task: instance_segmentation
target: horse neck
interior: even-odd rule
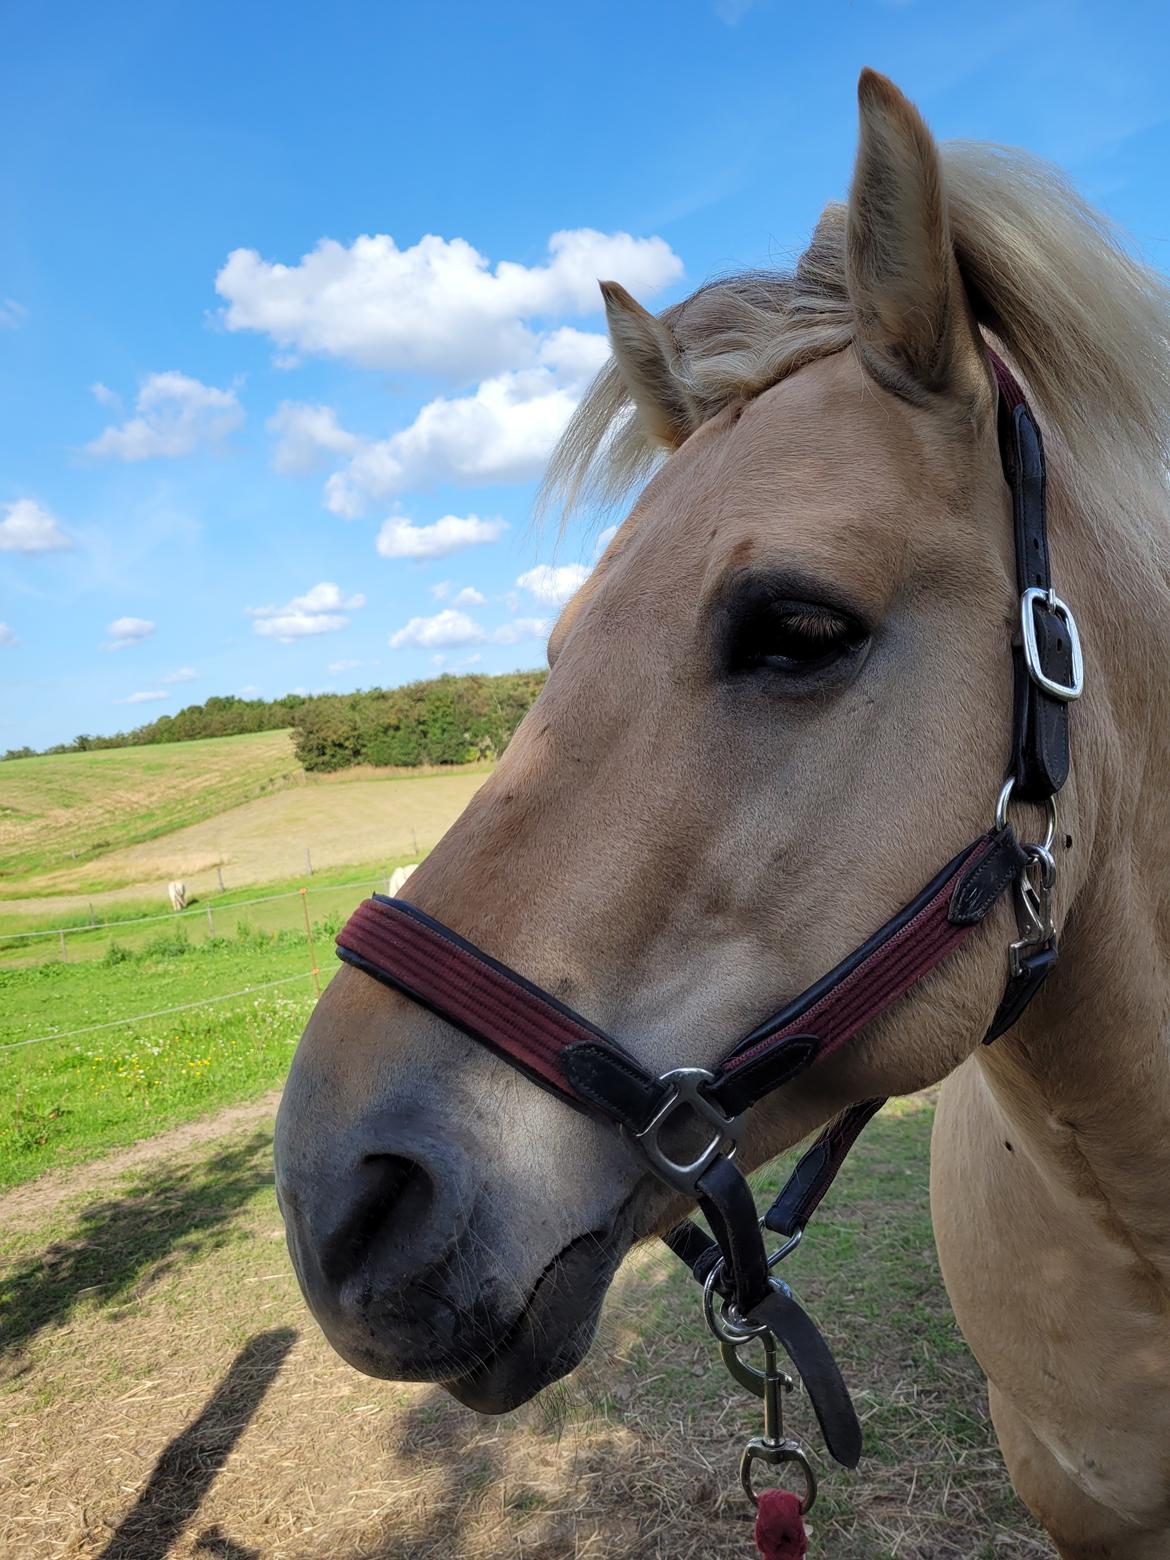
[[[1062,505],[1054,515],[1054,554],[1080,616],[1096,679],[1073,714],[1073,794],[1061,807],[1073,845],[1058,831],[1058,861],[1071,891],[1062,925],[1058,969],[1020,1024],[977,1057],[1014,1147],[1028,1154],[1056,1198],[1084,1217],[1084,1228],[1121,1229],[1170,1278],[1170,1201],[1164,1193],[1170,1171],[1170,700],[1164,668],[1170,663],[1170,517],[1164,486],[1152,483],[1143,491],[1148,519],[1165,537],[1164,562],[1136,561],[1120,547],[1116,570],[1102,575],[1100,543],[1088,545],[1089,516]]]

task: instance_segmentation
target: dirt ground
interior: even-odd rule
[[[739,1445],[758,1429],[756,1405],[730,1387],[702,1327],[692,1287],[660,1249],[637,1252],[620,1273],[597,1347],[574,1377],[515,1414],[489,1421],[460,1408],[435,1387],[378,1383],[357,1375],[332,1354],[304,1309],[290,1270],[271,1184],[271,1099],[139,1145],[103,1163],[13,1194],[5,1209],[0,1295],[0,1553],[8,1560],[209,1560],[746,1560],[751,1524],[734,1476]],[[854,1476],[822,1465],[823,1491],[811,1523],[816,1560],[1027,1560],[1052,1553],[1010,1494],[986,1421],[981,1380],[954,1336],[899,1153],[918,1122],[890,1119],[865,1147],[865,1187],[891,1187],[890,1218],[876,1202],[834,1207],[820,1248],[831,1261],[861,1226],[882,1279],[871,1289],[866,1265],[855,1264],[848,1290],[829,1299],[815,1270],[804,1273],[802,1292],[840,1350],[865,1425],[870,1454]],[[897,1272],[902,1287],[892,1308],[887,1277]]]

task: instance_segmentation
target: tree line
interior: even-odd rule
[[[214,697],[125,732],[107,736],[80,735],[72,741],[42,750],[50,754],[157,744],[293,728],[296,757],[307,771],[332,771],[358,764],[407,767],[454,764],[499,756],[544,683],[544,670],[494,675],[447,675],[395,688],[361,690],[346,694],[289,695],[273,700]],[[37,755],[32,748],[9,749],[3,756],[7,762]]]

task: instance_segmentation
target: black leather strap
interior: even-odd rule
[[[1021,959],[1021,973],[1010,980],[983,1043],[990,1044],[1013,1026],[1036,995],[1059,958],[1054,942]]]
[[[694,1221],[688,1219],[683,1221],[662,1238],[670,1249],[690,1270],[697,1282],[704,1284],[712,1269],[722,1256],[719,1245]],[[731,1292],[729,1279],[725,1282],[716,1281],[716,1287],[721,1294],[727,1295]]]
[[[728,1160],[720,1155],[697,1183],[698,1202],[714,1234],[725,1259],[737,1305],[744,1314],[767,1292],[769,1282],[766,1255],[753,1196],[746,1177]]]
[[[1046,522],[1046,473],[1041,432],[1025,402],[1010,406],[1001,381],[1000,439],[1003,461],[1013,494],[1013,525],[1019,594],[1031,588],[1049,591],[1052,585]],[[1058,792],[1067,780],[1070,764],[1068,703],[1045,691],[1028,671],[1022,635],[1018,629],[1013,640],[1014,704],[1010,773],[1015,779],[1015,797],[1021,800],[1045,800]],[[1071,644],[1067,627],[1043,602],[1036,602],[1032,610],[1040,663],[1048,677],[1067,686],[1072,676]]]
[[[777,1281],[769,1286],[769,1292],[748,1314],[748,1321],[765,1323],[790,1356],[808,1394],[830,1454],[845,1467],[854,1468],[859,1463],[862,1447],[862,1431],[847,1388],[835,1360],[818,1328],[795,1300],[786,1286]]]
[[[828,1126],[801,1158],[765,1216],[764,1227],[787,1238],[803,1229],[831,1186],[846,1157],[860,1133],[885,1102],[883,1097],[861,1102],[847,1109]]]
[[[817,1057],[821,1044],[815,1035],[795,1035],[782,1040],[733,1072],[720,1074],[707,1093],[729,1116],[735,1117],[807,1068]]]
[[[996,833],[991,849],[958,881],[950,902],[947,918],[955,925],[974,925],[984,919],[1006,888],[1019,877],[1029,859],[1026,852],[1019,843],[1011,826],[1006,825]]]
[[[636,1132],[643,1130],[667,1095],[663,1085],[630,1057],[607,1042],[582,1041],[569,1047],[562,1053],[562,1069],[571,1085],[582,1098],[631,1131]]]

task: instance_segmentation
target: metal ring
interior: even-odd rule
[[[1014,777],[1009,777],[1003,784],[997,800],[995,819],[995,825],[998,830],[1004,828],[1008,821],[1007,813],[1009,804],[1016,782]],[[1057,825],[1057,814],[1055,798],[1050,796],[1045,799],[1043,804],[1046,810],[1047,828],[1045,838],[1038,848],[1046,853],[1050,853],[1055,840]]]
[[[805,1481],[805,1492],[801,1499],[800,1508],[802,1516],[807,1515],[814,1505],[817,1495],[817,1481],[815,1472],[804,1450],[798,1443],[788,1440],[778,1443],[770,1443],[758,1437],[748,1442],[741,1457],[740,1469],[741,1485],[753,1507],[758,1506],[758,1497],[752,1484],[752,1465],[756,1460],[765,1461],[772,1467],[794,1462],[800,1467]]]
[[[804,1234],[804,1226],[800,1225],[795,1231],[777,1250],[767,1257],[767,1265],[769,1272],[791,1254],[800,1244]],[[761,1228],[766,1227],[764,1220],[760,1220]]]
[[[719,1341],[738,1346],[746,1343],[768,1331],[767,1323],[737,1322],[726,1314],[731,1301],[721,1296],[718,1313],[715,1308],[715,1283],[724,1266],[724,1258],[719,1258],[704,1282],[703,1291],[704,1317],[710,1330]]]

